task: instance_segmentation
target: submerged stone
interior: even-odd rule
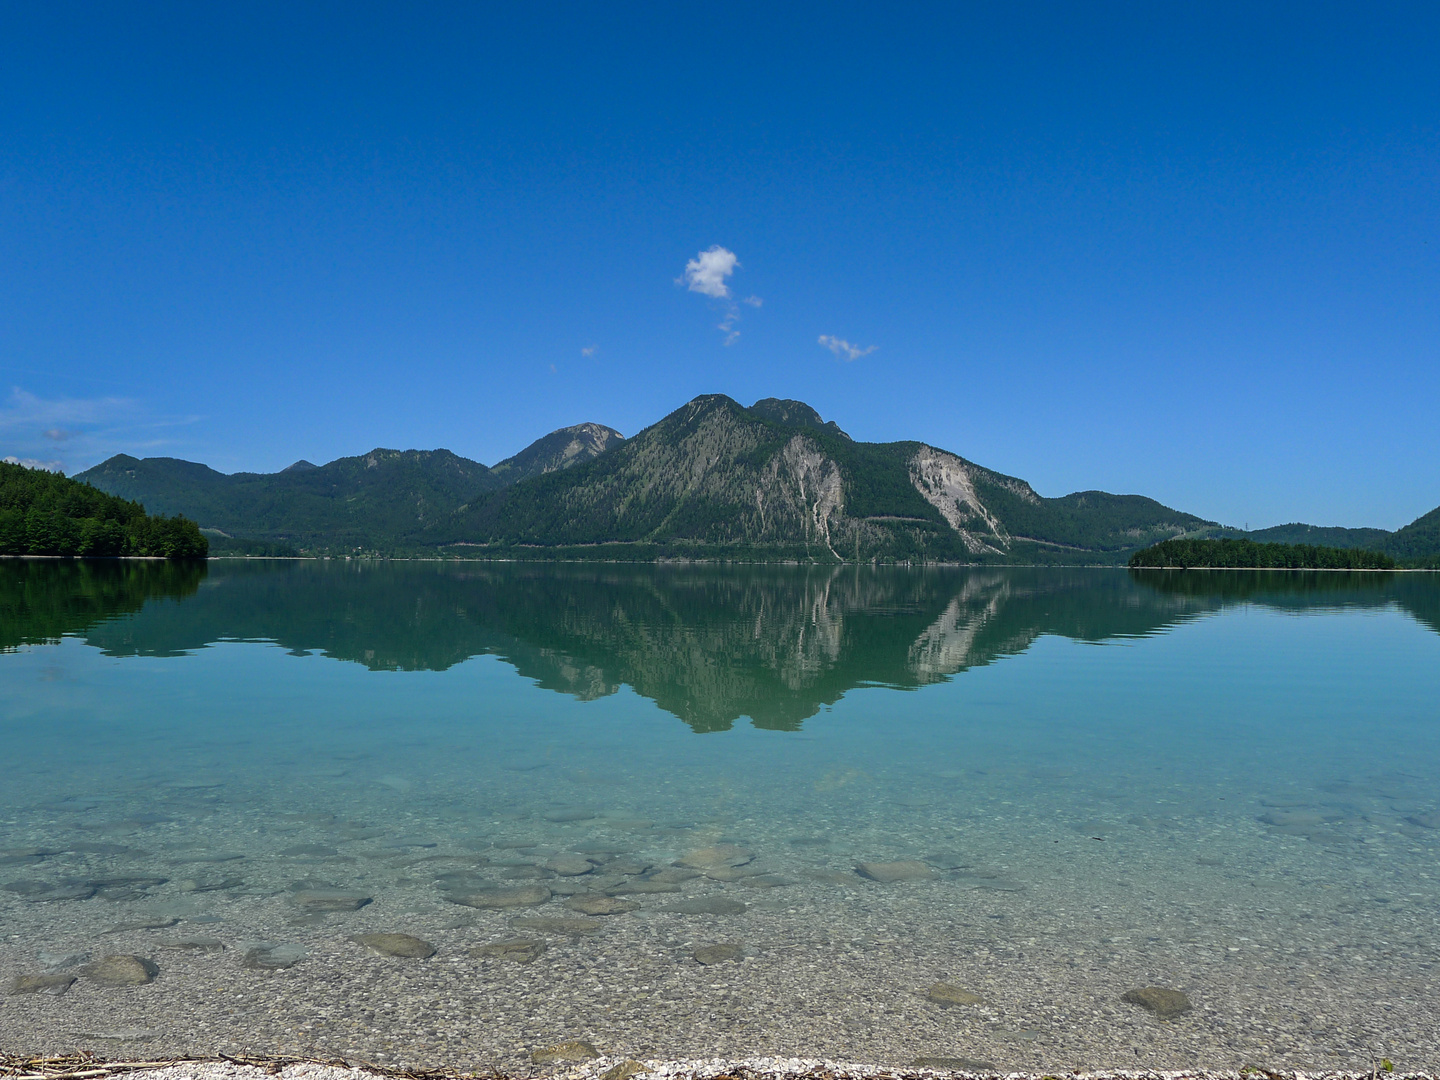
[[[177,886],[181,892],[191,892],[198,893],[218,891],[226,891],[243,887],[245,883],[242,879],[234,878],[228,878],[217,881],[210,881],[204,882],[193,879],[185,879],[178,882]]]
[[[627,1080],[646,1071],[645,1065],[635,1060],[626,1058],[601,1074],[598,1080]]]
[[[15,894],[27,902],[36,903],[72,900],[83,900],[94,896],[97,891],[97,885],[90,882],[70,879],[54,882],[28,880],[11,881],[0,887]]]
[[[299,945],[252,941],[240,943],[242,954],[242,967],[257,970],[272,970],[287,969],[309,957],[308,951]]]
[[[743,887],[766,890],[799,884],[799,880],[778,874],[757,874],[740,878],[737,883]]]
[[[586,915],[595,916],[605,916],[625,913],[636,910],[640,907],[639,903],[608,895],[590,894],[573,897],[565,903],[566,907]]]
[[[982,1003],[983,999],[977,995],[952,984],[941,982],[937,982],[929,987],[925,995],[928,1001],[945,1006],[968,1005],[976,1005]]]
[[[462,894],[453,894],[446,897],[453,903],[479,909],[492,910],[541,905],[549,901],[552,895],[550,889],[542,885],[537,884],[512,888],[496,888],[482,889]]]
[[[410,935],[398,933],[373,933],[358,935],[354,940],[379,954],[392,957],[425,959],[433,956],[437,951],[435,946],[429,942]]]
[[[559,856],[546,863],[544,868],[561,876],[579,876],[591,873],[595,868],[595,863],[581,854],[571,856]]]
[[[877,882],[886,883],[932,879],[935,875],[931,867],[924,862],[916,860],[904,860],[891,862],[862,862],[856,864],[856,872],[863,877]]]
[[[654,894],[677,893],[681,891],[679,885],[673,883],[642,879],[613,886],[605,891],[610,895],[647,894]]]
[[[599,1057],[599,1051],[587,1041],[573,1040],[536,1050],[531,1055],[532,1064],[541,1065],[581,1064]]]
[[[61,996],[67,992],[76,980],[76,976],[60,974],[41,974],[39,975],[17,975],[14,979],[9,992],[14,995],[33,994],[45,994],[51,996]]]
[[[1143,987],[1128,991],[1122,995],[1121,1001],[1142,1006],[1163,1019],[1175,1017],[1191,1010],[1192,1006],[1187,996],[1183,992],[1169,988],[1153,987]]]
[[[655,910],[666,913],[732,915],[744,913],[748,906],[742,902],[719,896],[712,896],[684,900]]]
[[[500,958],[523,964],[531,963],[546,951],[547,947],[543,941],[526,938],[515,938],[485,944],[471,949],[469,955],[475,958]]]
[[[692,956],[699,964],[707,966],[741,959],[744,954],[743,948],[735,944],[716,944],[697,948],[692,952]]]
[[[309,913],[321,913],[354,911],[371,903],[373,898],[362,892],[338,889],[306,889],[294,892],[291,899],[296,906]]]
[[[605,924],[601,921],[591,918],[535,917],[519,917],[512,919],[510,925],[514,928],[546,933],[557,933],[574,934],[595,932]]]
[[[177,925],[180,920],[176,917],[157,916],[120,923],[103,932],[109,934],[141,930],[164,929]]]
[[[752,861],[754,857],[752,852],[733,844],[720,844],[692,851],[682,856],[677,862],[682,865],[701,869],[725,866],[738,866]]]
[[[311,843],[295,845],[280,850],[277,854],[284,857],[326,857],[338,855],[337,849],[328,845]]]
[[[80,951],[66,952],[42,950],[37,954],[37,958],[42,965],[51,971],[72,967],[88,962],[92,956],[91,951]]]
[[[152,960],[131,954],[118,954],[107,956],[80,969],[80,974],[92,981],[107,987],[118,987],[142,985],[152,982],[159,972],[158,966]]]
[[[158,947],[166,949],[201,952],[220,952],[224,950],[224,945],[219,939],[208,937],[181,937],[183,938],[162,939],[157,942]]]

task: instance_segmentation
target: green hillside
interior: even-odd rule
[[[1417,566],[1440,569],[1440,506],[1410,524],[1390,535],[1380,546],[1381,550],[1401,561],[1402,565]]]
[[[320,467],[293,468],[274,474],[239,473],[226,475],[199,464],[168,458],[137,459],[121,454],[78,476],[102,490],[140,500],[165,513],[183,512],[220,536],[334,550],[391,546],[452,514],[457,507],[502,483],[485,466],[444,450],[426,451],[376,449],[368,454],[338,459]]]
[[[48,471],[0,462],[0,555],[40,556],[204,558],[209,546],[193,522],[180,517],[150,516],[139,503],[107,494],[87,484]]]
[[[1323,527],[1299,523],[1292,523],[1253,531],[1242,535],[1258,543],[1307,544],[1338,548],[1362,548],[1381,551],[1391,534],[1388,530],[1368,528]]]

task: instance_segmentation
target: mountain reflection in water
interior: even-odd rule
[[[314,652],[381,670],[443,670],[476,655],[496,655],[542,687],[590,701],[627,685],[700,732],[724,731],[746,716],[759,728],[790,731],[856,686],[916,688],[1023,651],[1044,634],[1091,642],[1153,635],[1186,620],[1241,603],[1288,610],[1397,607],[1440,632],[1440,590],[1430,575],[1020,568],[1000,569],[827,568],[218,561],[206,566],[11,560],[0,565],[1,648],[43,643],[73,633],[112,656],[176,656],[221,641],[273,641],[300,655]]]

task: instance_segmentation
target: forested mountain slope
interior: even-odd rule
[[[617,547],[636,557],[671,555],[801,558],[828,560],[1029,561],[1117,561],[1120,554],[1212,523],[1141,497],[1088,492],[1057,499],[1043,499],[1027,484],[921,442],[857,443],[802,403],[766,399],[748,410],[724,395],[706,395],[694,400],[594,461],[485,496],[458,514],[444,543],[484,549],[546,550]]]

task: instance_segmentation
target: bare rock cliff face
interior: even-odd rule
[[[982,471],[955,455],[923,444],[910,461],[911,480],[918,492],[937,509],[945,520],[960,536],[969,552],[1002,554],[1008,548],[1010,539],[1001,522],[986,508],[976,491],[975,474]]]

